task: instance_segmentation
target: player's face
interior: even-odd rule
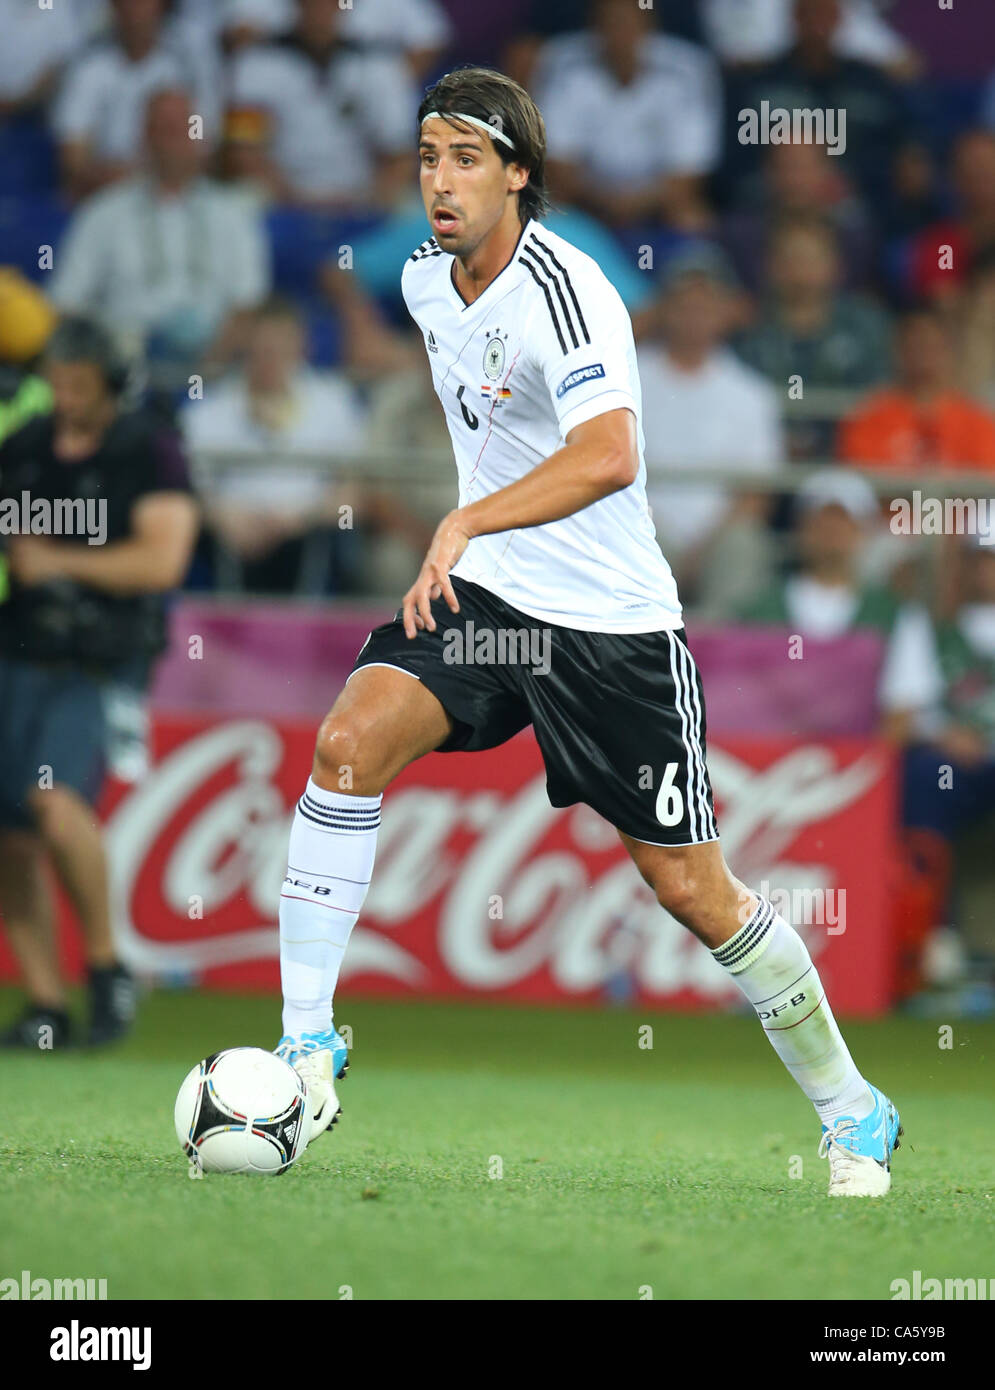
[[[423,122],[419,148],[421,193],[432,232],[442,249],[461,258],[468,256],[505,216],[512,194],[523,187],[528,177],[527,171],[514,164],[504,165],[488,136],[472,127],[462,131],[439,117]]]

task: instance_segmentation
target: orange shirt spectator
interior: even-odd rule
[[[888,389],[877,393],[843,422],[840,433],[839,454],[844,461],[913,471],[923,466],[995,468],[995,417],[969,398],[953,391],[924,406],[901,392]]]
[[[912,471],[927,467],[995,469],[995,416],[956,388],[956,363],[948,329],[936,312],[916,309],[905,316],[899,330],[896,353],[898,375],[895,384],[873,394],[840,424],[838,454],[846,462]]]

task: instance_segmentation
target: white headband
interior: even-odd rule
[[[444,115],[437,111],[430,111],[423,117],[423,121],[434,118],[448,119],[448,114],[459,120],[477,127],[488,135],[494,140],[500,140],[511,149],[514,149],[513,141],[500,130],[490,123],[481,120],[471,115],[455,112]]]

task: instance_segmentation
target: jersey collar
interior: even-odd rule
[[[456,260],[455,256],[451,257],[451,263],[448,279],[452,297],[459,311],[464,312],[474,309],[490,296],[495,287],[513,280],[514,272],[508,274],[512,267],[517,267],[518,258],[525,237],[534,228],[534,219],[529,219],[522,229],[518,240],[508,261],[477,299],[469,303],[465,300],[455,284],[455,274]]]

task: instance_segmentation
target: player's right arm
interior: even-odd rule
[[[405,634],[412,639],[422,627],[434,632],[436,626],[430,607],[432,599],[442,596],[453,613],[460,609],[448,574],[475,536],[528,528],[565,518],[632,484],[639,470],[635,415],[625,407],[610,410],[575,425],[569,432],[564,446],[515,482],[449,514],[441,521],[417,578],[402,603]]]

